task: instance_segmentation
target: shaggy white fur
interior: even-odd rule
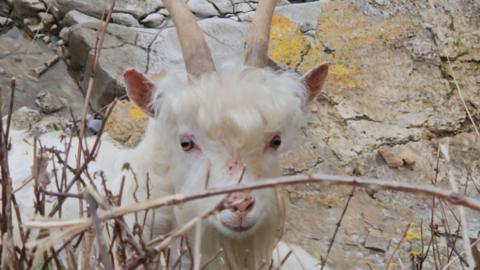
[[[111,190],[118,190],[122,175],[127,177],[123,203],[127,204],[137,200],[156,198],[175,193],[199,193],[209,188],[234,185],[239,179],[229,174],[226,165],[234,156],[245,166],[242,183],[250,183],[281,175],[278,159],[280,154],[294,145],[296,136],[303,122],[307,91],[299,76],[290,72],[277,72],[267,68],[260,69],[245,66],[236,62],[230,62],[217,69],[218,72],[186,81],[184,71],[172,71],[156,84],[152,106],[155,110],[155,118],[150,119],[144,138],[135,149],[122,149],[115,145],[109,137],[105,134],[98,158],[89,170],[103,169]],[[251,192],[255,199],[255,205],[249,216],[255,224],[251,229],[243,232],[232,231],[219,223],[217,214],[202,221],[200,238],[195,237],[195,232],[191,231],[188,236],[192,247],[196,239],[201,239],[201,264],[207,262],[222,249],[220,255],[210,264],[208,269],[258,269],[272,262],[277,265],[291,249],[280,241],[283,230],[285,211],[283,190],[275,188]],[[173,208],[164,208],[147,212],[147,225],[143,233],[145,237],[150,238],[167,233],[217,205],[223,197],[218,196],[183,204]],[[15,188],[30,174],[30,163],[24,160],[32,160],[32,147],[24,141],[25,133],[12,131],[13,147],[10,158]],[[300,248],[293,246],[293,253],[281,269],[318,269],[317,261]],[[30,218],[33,213],[32,204],[32,187],[27,186],[17,193],[25,218]],[[183,151],[179,143],[179,137],[186,134],[193,138],[196,146],[192,151]],[[43,144],[63,147],[57,135],[48,134],[41,137]],[[270,139],[276,135],[281,137],[281,144],[277,151],[269,148]],[[134,216],[125,217],[130,225],[134,225]],[[130,163],[131,170],[120,170],[125,163]],[[65,209],[79,209],[75,201]],[[66,211],[64,215],[69,215],[76,211]]]
[[[255,182],[265,178],[281,176],[281,171],[278,162],[279,155],[294,145],[295,138],[303,122],[307,91],[300,77],[293,72],[277,72],[267,68],[252,68],[233,61],[220,66],[216,72],[186,81],[184,71],[172,71],[156,84],[154,95],[151,105],[154,109],[156,118],[151,120],[145,138],[136,151],[142,154],[140,164],[150,163],[148,171],[155,167],[156,173],[148,172],[154,187],[161,181],[167,183],[164,187],[168,192],[183,193],[200,192],[212,187],[221,187],[235,184],[235,180],[228,174],[227,163],[234,157],[240,160],[246,169],[242,179],[243,183]],[[251,230],[240,233],[232,231],[220,224],[216,215],[202,222],[202,262],[207,261],[215,256],[219,250],[223,250],[218,259],[211,263],[211,269],[257,269],[263,265],[268,265],[272,257],[272,252],[280,239],[282,234],[285,211],[282,191],[275,189],[253,191],[256,202],[254,209],[249,214],[255,221],[255,226]],[[167,233],[161,229],[181,226],[191,219],[216,205],[222,197],[215,197],[185,204],[174,209],[174,219],[157,218],[167,216],[172,213],[156,213],[153,223],[154,235]],[[304,251],[300,256],[305,265],[295,264],[298,259],[289,259],[285,269],[317,268],[315,260]],[[197,148],[187,153],[182,150],[179,144],[179,138],[184,133],[193,138]],[[275,135],[281,136],[282,142],[280,148],[275,151],[268,148],[269,140]],[[146,176],[145,166],[138,170],[134,164],[133,169]],[[195,233],[191,231],[189,239],[193,242]],[[287,254],[284,247],[279,253]],[[171,221],[171,225],[164,222]]]

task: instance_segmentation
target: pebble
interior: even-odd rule
[[[31,129],[34,124],[41,120],[41,115],[39,111],[37,110],[32,109],[28,107],[25,106],[20,108],[12,114],[12,126],[16,129]]]
[[[406,165],[411,166],[415,165],[416,161],[416,155],[411,149],[407,148],[406,147],[399,155],[399,156],[403,161]]]
[[[393,168],[397,168],[403,165],[403,160],[393,153],[392,149],[388,146],[384,145],[385,146],[381,146],[378,150],[378,154],[382,157],[389,167]]]
[[[42,22],[46,25],[50,26],[51,25],[55,22],[55,18],[50,14],[46,12],[40,12],[39,11],[38,16]]]
[[[5,26],[10,25],[13,21],[11,19],[4,17],[0,16],[0,26]]]
[[[140,22],[144,25],[144,26],[153,28],[161,26],[165,19],[165,15],[157,13],[153,13],[148,15]]]
[[[50,113],[56,112],[60,110],[66,106],[63,103],[60,98],[48,92],[44,91],[42,91],[36,96],[35,103],[40,109],[43,112],[47,114]]]

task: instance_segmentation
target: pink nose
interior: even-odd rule
[[[226,206],[236,215],[241,218],[245,217],[253,208],[255,203],[255,200],[253,196],[252,196],[250,192],[235,192],[230,195],[226,200]]]

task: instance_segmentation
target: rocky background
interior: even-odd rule
[[[325,91],[313,105],[298,149],[284,157],[285,174],[321,171],[331,173],[437,185],[449,189],[448,172],[452,173],[461,191],[479,198],[480,148],[475,124],[480,122],[480,2],[476,0],[379,0],[291,1],[281,0],[276,10],[271,33],[270,56],[280,67],[294,69],[301,74],[320,61],[330,63],[330,74]],[[12,75],[18,79],[14,127],[32,130],[33,134],[66,129],[72,117],[78,117],[90,74],[98,28],[109,3],[102,0],[0,0],[0,88],[7,89]],[[336,236],[328,262],[335,269],[382,269],[393,254],[389,269],[433,269],[453,259],[452,269],[457,269],[463,258],[456,208],[437,201],[432,220],[432,199],[382,191],[357,189],[351,201]],[[121,76],[125,67],[134,67],[154,77],[163,70],[183,65],[175,31],[161,0],[140,1],[118,0],[107,33],[97,71],[91,106],[92,112],[89,123],[92,132],[98,130],[104,109],[117,97],[125,97]],[[291,205],[286,230],[286,240],[303,246],[318,258],[325,257],[351,188],[309,185],[289,188]],[[257,0],[189,0],[188,4],[197,17],[217,62],[241,53],[245,33],[256,5]],[[117,105],[107,127],[109,133],[127,147],[135,145],[141,136],[146,117],[134,106],[125,100]],[[468,210],[469,234],[474,241],[479,229],[479,214]],[[441,145],[449,147],[449,161],[439,150]],[[8,91],[2,91],[2,98],[8,96]]]

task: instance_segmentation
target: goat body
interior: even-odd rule
[[[137,149],[139,154],[137,163],[143,176],[152,180],[151,186],[159,193],[151,196],[159,196],[169,193],[182,193],[201,192],[211,188],[219,188],[240,183],[252,183],[281,175],[278,159],[280,154],[292,146],[303,122],[305,108],[320,92],[328,72],[327,65],[316,66],[303,77],[291,72],[276,72],[266,66],[268,62],[267,52],[271,20],[276,0],[260,1],[246,43],[245,61],[226,63],[217,69],[214,64],[208,48],[194,17],[183,1],[164,1],[176,25],[188,77],[181,71],[170,71],[156,84],[147,79],[143,74],[132,69],[127,69],[124,74],[125,82],[130,99],[151,116],[145,137]],[[257,269],[271,265],[272,258],[277,265],[287,253],[285,248],[276,248],[276,256],[271,256],[283,233],[285,210],[283,191],[277,188],[239,192],[230,195],[225,199],[219,196],[182,204],[171,210],[163,209],[151,219],[151,235],[165,234],[170,228],[178,228],[221,203],[230,206],[203,220],[198,230],[189,233],[188,239],[192,246],[200,246],[201,253],[200,266],[209,261],[211,269]],[[284,267],[289,269],[316,268],[317,264],[313,258],[298,248],[293,248],[296,254],[287,260]]]

